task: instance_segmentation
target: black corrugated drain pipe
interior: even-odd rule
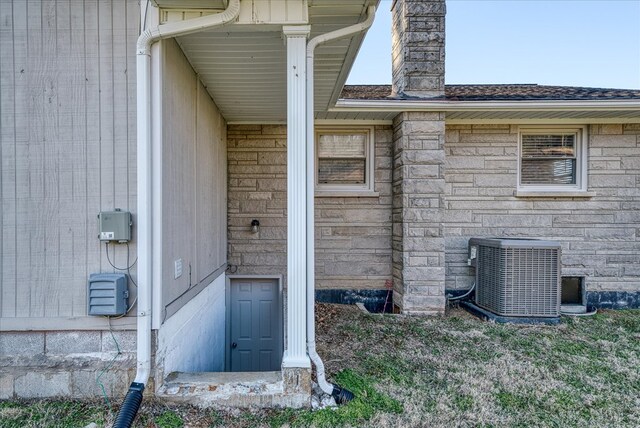
[[[332,383],[333,388],[332,395],[338,405],[346,404],[354,399],[355,397],[354,393],[346,389]]]
[[[144,384],[133,382],[130,386],[128,392],[125,397],[114,424],[112,428],[130,428],[136,416],[143,398]]]

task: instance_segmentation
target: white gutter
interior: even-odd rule
[[[559,100],[537,101],[469,101],[425,100],[375,100],[339,99],[334,108],[329,108],[330,112],[368,111],[372,112],[381,111],[391,112],[414,111],[483,111],[489,110],[498,111],[532,111],[536,110],[553,111],[570,110],[574,111],[607,110],[630,110],[640,109],[640,101],[636,100]]]
[[[152,260],[152,217],[151,212],[152,200],[151,115],[151,45],[158,40],[197,32],[226,24],[237,19],[240,9],[240,0],[229,0],[228,7],[221,13],[178,22],[163,24],[143,31],[137,40],[137,195],[138,220],[137,218],[138,262],[137,360],[137,371],[134,383],[146,384],[151,372],[151,354]]]
[[[375,6],[368,6],[367,17],[363,22],[344,28],[320,35],[310,40],[307,45],[306,64],[307,74],[306,97],[307,101],[306,112],[307,151],[306,155],[307,189],[306,195],[307,201],[307,247],[306,251],[307,275],[307,347],[310,359],[316,367],[316,373],[319,386],[326,393],[331,395],[334,391],[334,386],[326,381],[324,370],[324,365],[316,350],[315,333],[315,240],[314,232],[315,226],[315,203],[314,199],[315,183],[315,141],[314,118],[314,50],[318,45],[357,34],[370,28],[374,20],[375,14]]]

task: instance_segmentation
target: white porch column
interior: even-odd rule
[[[306,43],[310,30],[310,26],[284,26],[283,31],[287,46],[287,348],[283,360],[283,367],[296,367],[307,368],[311,366],[306,351],[306,182]]]

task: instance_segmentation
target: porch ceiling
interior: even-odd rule
[[[280,122],[286,120],[286,45],[281,34],[281,26],[263,25],[231,25],[219,29],[178,37],[178,41],[188,59],[228,122]],[[362,34],[318,47],[316,51],[315,84],[315,108],[317,112],[326,111],[338,98],[363,39]],[[376,5],[380,0],[308,0],[309,22],[311,26],[311,37],[341,28],[365,20],[368,5]],[[192,7],[198,6],[198,0],[190,1]],[[167,1],[156,0],[163,7]]]

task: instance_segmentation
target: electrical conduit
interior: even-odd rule
[[[223,12],[184,21],[163,24],[143,31],[138,38],[137,45],[137,159],[138,182],[137,186],[138,202],[138,295],[137,326],[137,371],[135,379],[131,385],[115,422],[114,428],[128,428],[132,424],[142,400],[142,394],[151,372],[151,342],[152,270],[151,257],[152,251],[151,234],[152,180],[151,157],[151,47],[157,40],[194,33],[231,23],[237,19],[240,11],[240,0],[229,0],[229,4]]]
[[[306,110],[307,151],[306,156],[307,188],[307,229],[307,318],[307,347],[310,358],[316,368],[317,379],[320,387],[324,392],[333,396],[338,404],[346,403],[354,397],[352,392],[327,382],[325,375],[323,362],[316,350],[315,331],[315,258],[314,237],[315,221],[314,217],[315,209],[314,193],[315,187],[315,141],[314,118],[314,51],[317,46],[328,42],[351,36],[369,29],[373,22],[375,15],[375,6],[368,6],[367,17],[363,22],[317,36],[307,43],[306,59],[307,78],[306,83],[306,97],[307,101]]]

